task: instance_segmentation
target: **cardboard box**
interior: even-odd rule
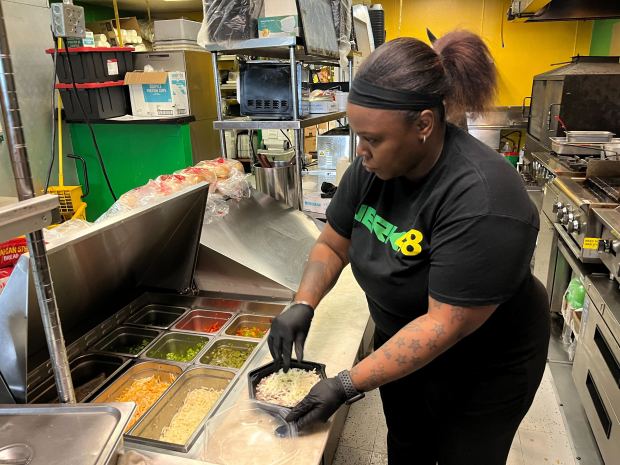
[[[262,16],[267,17],[279,16],[298,15],[297,5],[295,0],[264,0],[264,8]]]
[[[300,36],[299,19],[298,15],[290,15],[286,16],[278,16],[262,17],[258,18],[258,34],[260,38],[285,36]]]
[[[302,209],[309,212],[317,213],[321,214],[325,214],[328,207],[331,201],[331,198],[322,199],[319,193],[304,193],[303,200],[303,204]]]
[[[125,77],[125,82],[129,87],[132,111],[133,116],[170,117],[189,116],[189,103],[186,76],[184,72],[175,71],[173,72],[128,72]]]
[[[310,101],[310,114],[319,114],[330,113],[338,111],[338,105],[336,101],[332,100],[318,100],[314,101]]]
[[[109,20],[99,21],[86,24],[87,28],[95,34],[105,34],[108,38],[109,43],[113,46],[119,45],[117,40],[116,25],[115,19],[111,19]],[[141,36],[141,29],[138,21],[136,17],[119,18],[120,28],[126,30],[133,30],[137,31],[138,36]]]
[[[305,137],[304,140],[304,149],[305,153],[316,152],[317,148],[317,141],[315,136],[311,136],[309,137]]]

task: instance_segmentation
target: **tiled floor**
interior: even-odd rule
[[[507,465],[576,465],[576,463],[554,388],[553,380],[548,367],[531,409],[521,425],[512,446]],[[386,427],[378,391],[371,391],[365,399],[351,406],[334,460],[333,465],[387,465],[386,444]]]

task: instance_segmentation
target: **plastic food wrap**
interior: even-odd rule
[[[80,219],[71,219],[54,228],[44,230],[44,237],[47,242],[52,242],[61,239],[70,237],[75,235],[82,231],[91,227],[93,223]]]
[[[244,173],[243,165],[238,160],[230,159],[219,158],[212,160],[207,160],[199,162],[195,167],[212,171],[216,175],[219,180],[227,179],[236,171],[242,174]]]
[[[208,196],[204,219],[204,224],[209,224],[216,219],[227,215],[229,211],[229,207],[223,196],[219,194],[212,194]]]
[[[233,169],[232,175],[227,179],[219,181],[216,185],[217,191],[224,196],[237,200],[250,197],[250,187],[247,180],[248,176],[237,171]]]
[[[230,48],[234,41],[245,40],[258,37],[257,21],[263,6],[264,0],[203,0],[203,22],[197,38],[198,44],[203,47],[209,44],[216,44],[224,48]]]

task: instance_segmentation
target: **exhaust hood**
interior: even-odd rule
[[[508,20],[524,20],[528,22],[562,21],[604,19],[620,18],[620,2],[607,0],[551,0],[541,7],[540,4],[546,2],[523,0],[525,1],[513,1],[511,6],[508,11]],[[535,5],[540,8],[534,12],[532,8]]]

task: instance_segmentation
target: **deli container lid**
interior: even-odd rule
[[[296,426],[292,423],[288,423],[283,419],[289,410],[284,408],[280,414],[274,411],[268,412],[263,409],[253,400],[246,400],[216,415],[206,423],[203,459],[208,462],[224,465],[272,465],[292,462],[299,449],[297,441],[298,433]]]

